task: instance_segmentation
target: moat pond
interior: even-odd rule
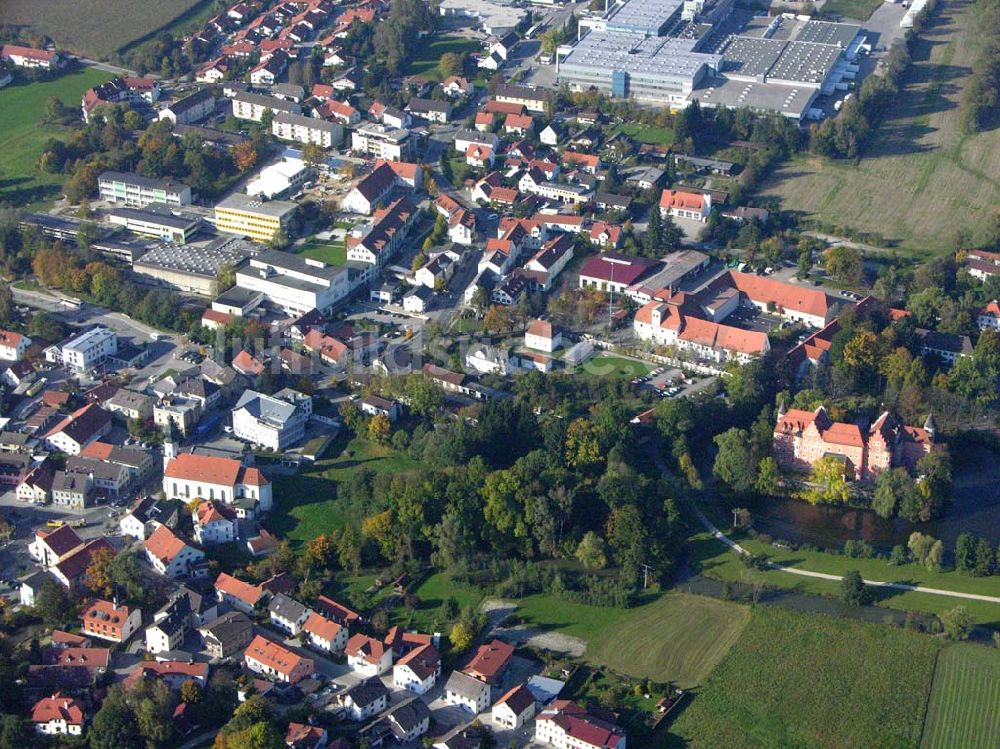
[[[956,460],[953,502],[942,518],[928,523],[912,524],[903,520],[886,520],[867,510],[824,505],[814,506],[800,500],[780,498],[769,498],[750,505],[755,529],[774,538],[826,548],[841,547],[845,541],[852,539],[866,541],[881,549],[888,549],[897,544],[905,544],[910,533],[916,530],[942,540],[948,549],[952,548],[958,535],[964,531],[987,537],[995,545],[1000,543],[1000,454],[981,447],[973,447],[960,461]]]

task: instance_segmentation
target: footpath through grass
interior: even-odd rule
[[[770,561],[811,571],[839,575],[856,568],[865,579],[889,582],[896,582],[966,593],[1000,596],[1000,577],[971,577],[952,570],[933,572],[918,564],[892,566],[884,559],[858,559],[816,551],[784,549],[736,534],[729,536],[754,553],[767,555]],[[689,546],[695,566],[706,576],[736,582],[753,579],[778,588],[835,596],[839,594],[839,582],[801,576],[778,570],[759,571],[746,569],[738,555],[706,532],[692,536]],[[976,623],[1000,627],[1000,608],[997,604],[934,594],[874,588],[875,605],[900,610],[915,610],[939,615],[960,605],[965,606]]]
[[[775,607],[755,606],[742,636],[671,726],[666,746],[693,749],[797,747],[816,749],[854,749],[858,747],[918,747],[923,720],[940,643],[932,637],[898,629],[788,611]]]
[[[343,527],[348,520],[336,498],[336,484],[361,468],[378,473],[401,473],[419,466],[416,462],[388,447],[380,446],[363,438],[344,435],[328,448],[326,456],[309,467],[292,476],[275,476],[273,484],[275,507],[266,522],[268,530],[289,539],[295,547],[313,538]]]
[[[84,68],[50,81],[12,85],[0,90],[0,203],[9,202],[17,206],[28,206],[56,199],[67,176],[42,172],[36,166],[48,138],[65,138],[70,129],[57,125],[42,124],[46,109],[46,102],[51,96],[74,108],[78,108],[83,94],[88,88],[110,80],[114,75],[88,68]]]
[[[960,747],[964,749],[996,749],[1000,740],[1000,651],[972,644],[955,644],[945,648],[938,656],[921,744],[922,749],[939,749],[943,747]]]

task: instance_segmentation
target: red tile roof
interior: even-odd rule
[[[340,624],[324,617],[318,613],[312,612],[303,625],[303,630],[315,635],[319,638],[332,643],[342,628]]]
[[[167,565],[186,547],[185,542],[180,538],[166,525],[160,525],[144,543],[146,551]]]
[[[733,271],[729,272],[713,282],[713,286],[724,284],[734,286],[741,292],[754,301],[762,304],[773,303],[776,307],[825,318],[830,313],[832,301],[826,293],[820,290],[778,281],[767,277]]]
[[[660,204],[661,209],[666,209],[675,208],[694,211],[703,212],[705,207],[705,200],[702,194],[678,190],[664,189],[661,195]]]
[[[530,691],[524,684],[520,684],[511,689],[498,700],[495,704],[506,704],[516,715],[520,715],[534,703],[534,698]]]
[[[359,633],[352,636],[348,641],[345,651],[348,656],[354,657],[361,656],[366,662],[377,665],[387,650],[382,641],[367,636]]]
[[[275,642],[267,639],[258,634],[246,649],[245,656],[257,661],[287,677],[303,662],[312,663],[311,659],[305,658]]]
[[[0,47],[0,59],[6,60],[11,56],[18,56],[41,61],[51,62],[57,54],[56,52],[35,48],[8,44]]]
[[[494,681],[501,674],[508,664],[514,653],[514,647],[495,638],[492,642],[480,646],[475,654],[463,670],[467,674],[488,682]]]
[[[656,263],[649,259],[612,253],[604,253],[587,259],[580,271],[580,277],[590,279],[609,282],[613,280],[615,284],[631,285],[652,268]]]
[[[225,573],[220,573],[215,582],[215,588],[219,591],[243,602],[251,606],[255,606],[263,596],[264,592],[261,587],[242,581]]]
[[[186,480],[201,481],[205,483],[226,486],[234,486],[240,483],[246,483],[254,485],[264,485],[268,483],[258,469],[251,467],[244,468],[238,460],[226,458],[182,453],[169,462],[165,471],[165,477]]]
[[[36,702],[32,709],[32,723],[43,724],[52,721],[64,721],[68,724],[82,726],[84,721],[83,704],[72,698],[66,697],[58,693],[50,697],[46,697]]]
[[[409,667],[419,680],[423,680],[437,672],[440,667],[440,655],[433,644],[426,644],[412,650],[397,661],[396,665]]]

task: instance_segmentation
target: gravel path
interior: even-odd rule
[[[539,650],[544,650],[572,657],[579,657],[583,655],[588,643],[580,638],[526,625],[505,626],[504,622],[516,612],[517,606],[514,602],[497,599],[486,599],[481,606],[481,611],[487,615],[487,630],[491,635],[502,636],[505,641]]]

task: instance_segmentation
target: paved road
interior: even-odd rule
[[[803,234],[820,239],[832,245],[841,245],[856,248],[866,252],[877,253],[884,253],[891,252],[889,248],[875,246],[850,240],[846,238],[815,231],[807,231]]]
[[[76,60],[81,64],[101,71],[123,76],[138,77],[138,73],[129,69],[104,62],[81,57],[77,57]],[[149,77],[159,78],[158,74]]]

